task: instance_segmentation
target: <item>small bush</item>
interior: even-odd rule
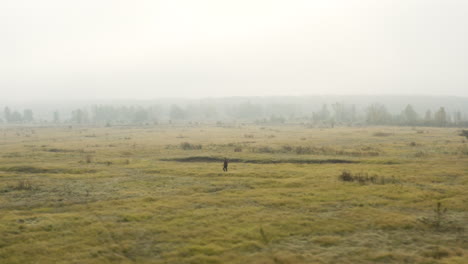
[[[244,138],[254,138],[254,135],[252,134],[244,134]]]
[[[282,151],[287,152],[291,152],[293,149],[293,147],[289,145],[283,145],[282,147]]]
[[[89,164],[92,163],[92,156],[91,155],[87,155],[85,158],[85,162]]]
[[[468,130],[462,130],[459,135],[462,136],[466,137],[468,140]]]
[[[414,156],[418,158],[426,157],[429,155],[425,152],[423,151],[419,151],[415,153]]]
[[[393,134],[391,133],[381,132],[377,132],[372,135],[374,136],[381,137],[385,137],[390,136]]]
[[[313,154],[315,152],[312,148],[308,147],[305,147],[299,146],[295,148],[296,155],[297,154],[299,155],[304,154]]]
[[[260,153],[274,153],[275,151],[274,149],[268,146],[262,146],[255,148],[255,152]]]
[[[347,171],[343,171],[340,175],[339,178],[340,180],[345,181],[354,181],[353,174],[352,176],[351,172]]]
[[[391,178],[375,175],[370,175],[367,173],[360,173],[352,174],[351,172],[347,171],[343,171],[339,176],[339,180],[349,182],[357,182],[361,184],[369,184],[367,183],[376,184],[392,184],[399,183],[399,181],[392,176]]]
[[[202,149],[202,145],[199,145],[191,144],[187,142],[184,142],[180,144],[180,148],[184,150],[198,150]]]

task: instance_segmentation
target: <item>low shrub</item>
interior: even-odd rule
[[[385,137],[393,135],[391,134],[393,133],[381,132],[376,132],[372,135],[374,136],[381,137]]]
[[[468,130],[462,130],[459,135],[462,136],[466,137],[468,140]]]
[[[184,150],[198,150],[202,149],[202,145],[198,144],[199,145],[188,143],[190,142],[184,142],[180,144],[180,148]]]
[[[423,151],[419,151],[415,153],[414,156],[415,157],[420,158],[429,156],[428,155],[428,153]]]
[[[254,152],[261,153],[275,153],[276,151],[272,147],[266,146],[259,146],[261,147],[256,147],[254,150]]]
[[[361,184],[392,184],[399,183],[399,181],[394,177],[387,177],[375,175],[370,175],[367,173],[358,173],[354,174],[349,171],[344,171],[338,176],[339,180],[347,182],[357,182]]]

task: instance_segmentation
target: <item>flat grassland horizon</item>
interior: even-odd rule
[[[298,125],[266,126],[245,125],[221,126],[193,126],[159,125],[134,127],[74,127],[5,126],[0,128],[0,263],[468,263],[468,144],[457,128],[361,127],[310,128]],[[222,172],[223,158],[230,160],[228,172]]]

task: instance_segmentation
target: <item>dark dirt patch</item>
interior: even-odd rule
[[[77,169],[55,168],[44,168],[29,166],[13,166],[15,167],[1,168],[0,167],[0,171],[12,172],[23,173],[55,173],[76,174],[89,173],[93,173],[97,172],[96,170],[88,169]]]
[[[263,160],[243,159],[239,159],[235,158],[233,159],[229,159],[229,162],[243,163],[264,164],[277,164],[282,163],[305,164],[326,164],[326,163],[330,164],[351,163],[359,163],[359,161],[338,159],[307,159],[309,160],[301,159],[281,159]],[[223,162],[224,158],[215,157],[197,156],[190,156],[192,157],[174,158],[162,159],[162,161],[190,162],[203,162],[207,163],[212,162]]]

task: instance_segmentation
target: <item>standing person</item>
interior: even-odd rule
[[[223,169],[223,171],[227,172],[228,170],[228,161],[226,157],[224,160]]]

